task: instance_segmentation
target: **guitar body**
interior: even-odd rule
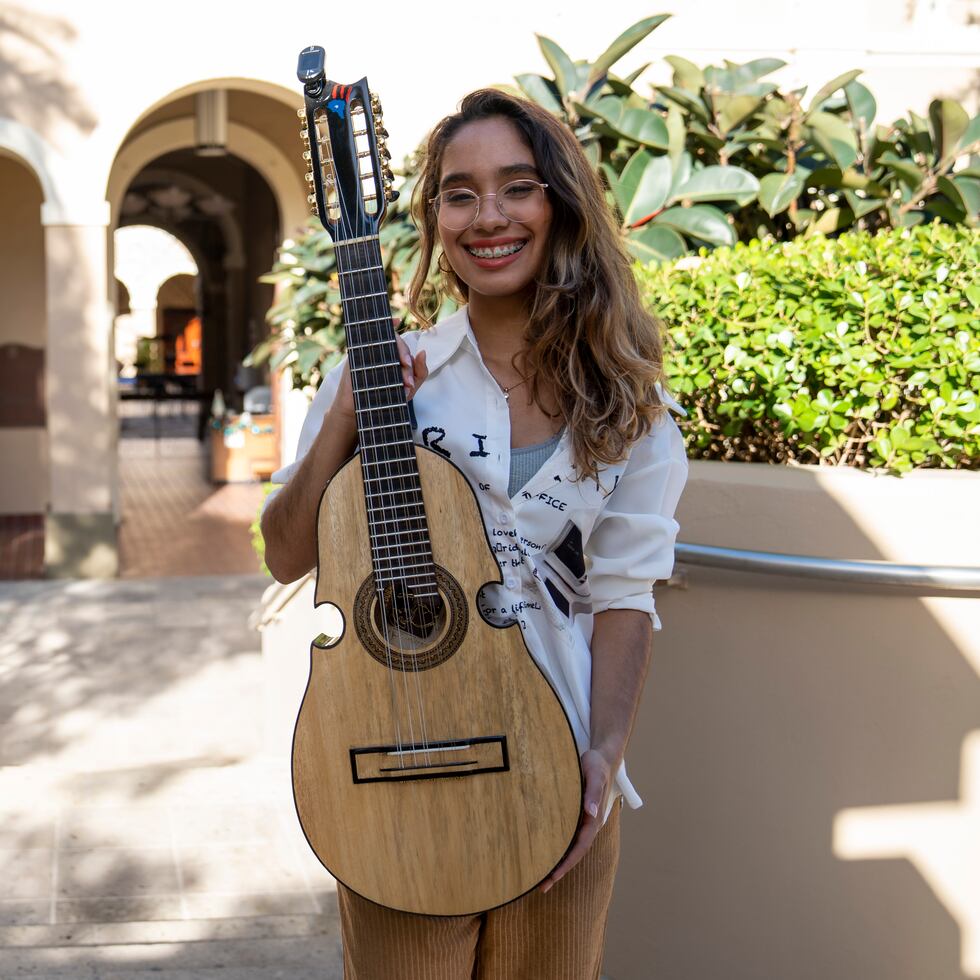
[[[415,448],[442,604],[440,618],[423,637],[389,630],[380,614],[372,575],[371,550],[364,510],[364,480],[357,456],[341,469],[326,488],[319,506],[317,604],[332,602],[344,616],[344,635],[329,648],[312,646],[309,681],[295,728],[292,764],[296,809],[310,846],[327,869],[350,889],[375,902],[404,911],[441,915],[472,914],[506,903],[538,885],[562,859],[574,837],[581,811],[582,789],[577,747],[558,698],[526,649],[519,627],[495,628],[480,617],[475,600],[482,585],[501,580],[472,488],[454,465],[427,449]]]

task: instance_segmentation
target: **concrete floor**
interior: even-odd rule
[[[178,980],[341,977],[334,883],[307,848],[293,811],[287,758],[263,754],[262,709],[263,684],[259,636],[245,625],[269,580],[256,576],[211,576],[104,582],[0,582],[0,857],[0,978],[85,978],[89,980]]]

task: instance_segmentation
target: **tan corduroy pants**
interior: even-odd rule
[[[400,912],[372,903],[337,883],[344,949],[345,980],[597,980],[600,971],[608,909],[619,855],[619,821],[621,806],[618,801],[584,859],[546,894],[536,891],[497,909],[475,916],[433,917]]]

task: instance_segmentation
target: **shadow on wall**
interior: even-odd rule
[[[2,4],[0,8],[0,106],[4,115],[9,115],[43,135],[67,118],[72,121],[82,135],[87,135],[95,129],[98,120],[78,91],[68,83],[60,52],[74,41],[77,33],[66,21],[10,4]]]
[[[608,935],[606,971],[614,980],[702,980],[706,978],[804,980],[963,980],[975,966],[980,910],[976,891],[977,805],[960,773],[980,720],[975,597],[948,595],[940,598],[688,567],[686,586],[657,593],[665,630],[655,638],[652,666],[629,755],[630,774],[646,804],[623,818],[623,852]],[[765,519],[740,528],[724,487],[715,487],[680,514],[683,541],[832,557],[886,558],[860,523],[832,501],[795,508],[802,525],[790,529],[785,513],[757,504]],[[906,516],[913,524],[945,519],[920,512]],[[968,554],[949,564],[971,564]]]

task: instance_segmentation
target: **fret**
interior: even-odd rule
[[[349,344],[347,346],[347,351],[357,350],[370,347],[396,345],[395,337],[390,339],[363,343]],[[390,318],[374,318],[376,319],[385,320]],[[357,321],[360,322],[373,322],[371,321]]]
[[[396,446],[404,446],[411,440],[403,439],[389,442],[377,443],[363,443],[361,449],[375,449]]]
[[[389,316],[376,317],[361,319],[344,321],[347,326],[357,326],[372,323],[391,323],[393,317]],[[387,344],[393,341],[382,341]],[[348,345],[351,346],[367,346],[365,345]],[[352,300],[360,297],[351,297]]]
[[[384,271],[384,267],[379,265],[371,265],[361,269],[343,270],[339,272],[339,275],[352,275],[370,271]]]
[[[414,502],[410,502],[406,501],[398,504],[384,504],[376,506],[367,505],[367,511],[371,514],[387,511],[403,514],[410,509],[418,508],[422,506],[422,501]],[[420,520],[424,517],[406,515],[406,519],[411,519]],[[397,523],[397,519],[385,519],[383,523]]]
[[[373,536],[374,538],[395,537],[402,537],[408,534],[416,535],[421,532],[413,532],[400,531],[396,532],[379,533]],[[430,543],[427,535],[422,539],[410,542],[413,544],[420,544],[429,545]],[[383,547],[393,547],[391,546],[380,545]],[[420,518],[411,518],[414,520],[418,520]]]
[[[426,519],[424,515],[416,516],[408,516],[406,515],[399,520],[404,523],[413,522],[420,522],[425,523]],[[399,523],[398,520],[387,519],[382,521],[372,522],[369,516],[368,522],[371,527],[383,525],[389,525],[393,523]],[[410,533],[403,530],[399,532],[387,532],[382,536],[392,536],[393,533],[401,534]],[[374,535],[376,537],[383,535]]]
[[[373,426],[367,425],[360,426],[360,431],[363,432],[385,429],[407,427],[410,429],[410,423],[407,419],[406,421]]]
[[[379,234],[373,234],[340,241],[334,242],[335,248],[342,245],[346,246],[371,241],[379,241]]]
[[[385,572],[392,572],[398,570],[413,568],[419,568],[426,567],[432,564],[429,560],[423,562],[402,564],[387,568],[378,569],[378,571]],[[397,558],[386,559],[397,563]]]
[[[406,462],[416,462],[416,456],[399,457],[394,459],[374,460],[369,460],[363,459],[363,453],[364,449],[372,447],[361,447],[362,455],[362,466],[378,466]],[[407,474],[397,474],[400,476],[409,475]]]
[[[426,543],[421,541],[412,541],[407,543],[412,547],[401,544],[385,544],[383,543],[372,546],[372,551],[377,549],[394,550],[399,550],[404,554],[412,554],[411,548],[419,547],[421,550],[414,556],[428,555],[432,552],[426,545]],[[391,535],[382,535],[386,537]]]
[[[379,292],[362,293],[344,298],[342,295],[342,303],[354,302],[358,300],[366,299],[375,297],[388,296],[387,289]],[[390,316],[386,319],[390,320]]]
[[[404,409],[407,413],[407,403],[402,400],[391,405],[366,407],[362,408],[355,407],[355,412],[360,413],[374,411],[381,411],[395,409]],[[401,384],[395,387],[402,387]]]
[[[390,368],[400,369],[401,366],[399,362],[383,362],[378,364],[366,365],[350,365],[350,371],[361,371],[380,370]],[[369,390],[367,389],[359,389],[362,390]]]
[[[383,584],[385,583],[392,584],[404,578],[434,578],[434,573],[411,573],[404,576],[398,576],[390,578],[382,578],[377,575],[375,578],[376,583]]]
[[[403,473],[392,474],[382,477],[362,478],[364,483],[379,482],[385,482],[394,480],[417,479],[417,471],[411,470],[409,472]],[[374,493],[376,491],[366,490],[366,492]]]
[[[363,392],[390,389],[404,389],[404,384],[400,383],[359,388],[358,393]],[[385,406],[389,408],[394,406]]]
[[[386,496],[398,494],[421,494],[421,487],[413,487],[408,489],[396,490],[377,490],[366,493],[369,498]]]

